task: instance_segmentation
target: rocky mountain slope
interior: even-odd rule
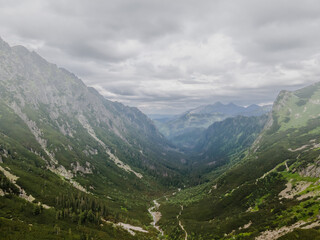
[[[267,113],[271,110],[271,106],[265,106],[251,105],[247,107],[243,107],[236,105],[232,103],[224,104],[218,102],[211,105],[206,105],[190,110],[183,114],[174,117],[165,121],[161,120],[154,120],[160,132],[176,145],[180,147],[187,148],[192,148],[196,145],[204,131],[211,125],[215,122],[221,121],[227,118],[239,116],[260,116]]]
[[[152,221],[147,211],[152,196],[165,186],[177,185],[181,180],[180,154],[173,150],[151,121],[136,108],[127,107],[119,103],[108,101],[92,88],[88,88],[82,81],[73,74],[46,61],[35,52],[31,52],[21,46],[11,47],[0,39],[0,151],[1,195],[7,199],[1,202],[0,225],[11,229],[9,219],[13,219],[17,227],[17,231],[8,231],[7,239],[16,237],[27,228],[29,223],[35,225],[32,229],[42,229],[45,235],[52,230],[50,226],[56,224],[62,238],[71,230],[79,231],[72,239],[77,239],[83,236],[104,236],[109,239],[130,239],[131,235],[121,228],[115,236],[111,225],[121,221],[141,226],[148,225]],[[145,239],[150,239],[155,233],[149,233],[140,232]],[[42,207],[33,214],[28,212],[28,208],[37,209],[37,202]],[[86,224],[93,224],[93,234],[89,233]],[[74,218],[74,223],[68,224],[62,229],[63,221],[72,222]],[[26,199],[30,204],[24,203],[19,197]],[[101,231],[100,224],[107,226]],[[27,209],[17,213],[18,208]],[[14,201],[9,200],[14,192]],[[51,220],[50,215],[56,215]],[[41,225],[43,218],[45,224]],[[30,236],[34,233],[30,230]]]
[[[213,180],[193,188],[183,190],[167,201],[163,200],[160,210],[163,215],[161,224],[162,229],[182,238],[185,234],[178,225],[174,223],[172,216],[179,213],[182,204],[184,211],[178,216],[188,234],[190,239],[318,239],[320,222],[319,218],[320,180],[319,170],[320,148],[320,82],[313,85],[294,92],[282,91],[273,105],[272,113],[263,131],[255,141],[246,157],[237,164]]]
[[[11,47],[0,39],[0,239],[212,239],[318,239],[320,234],[319,206],[320,190],[320,83],[293,92],[283,91],[279,94],[268,117],[261,115],[266,111],[255,105],[244,109],[233,104],[205,106],[190,111],[171,126],[179,131],[188,128],[180,140],[181,146],[195,146],[188,156],[175,150],[158,131],[152,121],[137,109],[106,100],[94,88],[89,88],[73,74],[48,62],[35,53],[21,46]],[[186,136],[192,138],[192,144],[187,140]]]

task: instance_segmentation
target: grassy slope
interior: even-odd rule
[[[184,225],[189,234],[191,239],[252,239],[267,229],[275,229],[291,225],[299,220],[314,221],[319,213],[318,194],[314,197],[309,197],[302,200],[296,199],[302,194],[313,192],[317,193],[319,187],[315,183],[319,178],[304,177],[296,173],[315,161],[320,153],[320,148],[312,148],[312,141],[319,143],[320,139],[320,118],[314,115],[320,113],[319,109],[314,106],[320,96],[319,85],[286,95],[282,93],[275,104],[276,108],[273,113],[274,124],[263,133],[263,137],[258,144],[259,148],[240,163],[215,180],[192,189],[184,190],[163,203],[162,209],[163,213],[162,226],[172,233],[174,240],[173,224],[170,220],[170,209],[179,209],[180,204],[185,206],[181,217]],[[309,187],[292,199],[279,199],[279,193],[285,188],[285,184],[290,181],[294,186],[301,181],[312,183]],[[297,230],[287,236],[292,236],[298,239],[307,239],[303,237],[319,234],[316,229],[310,230]],[[297,149],[306,144],[311,145],[304,149],[293,152],[287,149]],[[251,222],[250,226],[246,229],[240,228]],[[289,173],[286,169],[285,161],[289,167]],[[265,173],[269,173],[263,179],[261,178]],[[283,239],[290,239],[284,236]]]
[[[56,208],[51,210],[45,210],[40,215],[30,218],[30,214],[26,211],[17,212],[16,210],[21,208],[20,205],[26,205],[25,209],[32,209],[35,205],[13,196],[14,197],[2,197],[1,215],[1,230],[10,229],[13,231],[7,231],[6,239],[19,239],[19,234],[29,228],[28,224],[23,224],[20,220],[29,218],[28,222],[33,224],[44,215],[45,221],[39,221],[39,227],[35,226],[31,232],[27,231],[26,235],[32,239],[32,234],[47,234],[54,230],[51,227],[56,225],[55,216],[56,212],[59,208],[56,203],[56,196],[70,196],[79,194],[79,191],[72,187],[67,180],[61,178],[45,169],[45,161],[32,152],[36,152],[44,156],[43,151],[30,132],[26,125],[8,108],[3,103],[0,108],[0,125],[1,129],[0,142],[1,149],[8,151],[8,156],[3,158],[3,163],[1,166],[10,168],[10,172],[19,177],[16,183],[39,201],[50,206],[56,206]],[[129,222],[135,225],[142,226],[148,226],[151,220],[148,214],[147,210],[150,200],[154,198],[154,194],[161,189],[152,178],[146,176],[142,181],[138,180],[133,174],[127,174],[99,154],[94,156],[90,160],[91,164],[95,166],[94,172],[99,171],[100,174],[90,174],[80,175],[75,179],[94,194],[88,197],[101,200],[108,210],[109,215],[107,217],[116,221]],[[70,141],[59,135],[55,136],[56,132],[47,127],[43,130],[50,138],[48,145],[54,145],[61,148],[66,145],[70,145],[75,149],[80,149],[76,145],[80,143]],[[76,151],[65,151],[55,155],[62,162],[72,158],[76,159],[81,163],[85,162],[86,158],[84,155]],[[96,234],[106,237],[113,236],[105,232],[111,230],[107,228],[101,230],[99,225],[89,226],[79,226],[85,232],[88,231],[98,232],[88,234],[92,237]],[[112,230],[114,239],[121,239],[124,235],[123,239],[129,239],[128,233],[118,230]],[[69,226],[72,230],[80,228],[77,224],[61,222],[60,225]],[[93,147],[97,147],[95,143],[89,138],[83,138],[87,145],[94,144]],[[13,217],[17,222],[17,224],[12,224],[7,221]],[[64,231],[62,230],[57,238],[64,236]],[[77,234],[71,235],[77,239]],[[11,227],[16,225],[16,229]],[[80,135],[82,131],[78,131]],[[119,236],[117,232],[121,233]]]
[[[203,182],[217,177],[220,174],[224,172],[243,158],[246,154],[249,147],[260,133],[267,119],[266,115],[257,117],[250,117],[240,116],[233,118],[228,118],[221,122],[214,123],[205,131],[197,145],[191,158],[192,160],[192,176],[201,176]]]
[[[119,103],[114,103],[105,99],[94,90],[85,86],[76,76],[47,62],[38,55],[20,46],[11,48],[0,39],[0,148],[1,166],[18,177],[17,184],[36,199],[33,203],[26,203],[28,209],[35,208],[38,202],[51,206],[52,210],[45,210],[31,218],[28,224],[45,215],[47,221],[39,222],[42,226],[33,230],[52,229],[56,221],[68,222],[67,226],[101,232],[103,238],[132,239],[127,232],[116,230],[101,229],[101,218],[116,222],[120,221],[149,229],[150,234],[144,234],[148,240],[158,234],[150,227],[151,217],[147,210],[154,198],[166,188],[181,184],[181,154],[171,150],[165,139],[159,134],[150,120],[137,109],[127,107]],[[12,195],[0,197],[3,204],[0,216],[2,221],[0,228],[5,229],[8,235],[12,234],[12,238],[19,238],[12,226],[18,225],[23,229],[25,224],[17,223],[23,218],[30,217],[26,211],[17,212],[15,204],[19,205],[22,200]],[[84,194],[72,186],[68,180],[53,173],[47,169],[50,160],[44,149],[29,128],[38,133],[45,142],[46,148],[58,162],[55,167],[62,166],[75,175],[73,179],[91,193]],[[118,167],[106,152],[104,145],[114,154],[135,171],[143,175],[142,179]],[[1,187],[10,191],[13,187],[5,177],[1,174]],[[78,164],[84,167],[90,167],[91,173],[76,172],[74,167]],[[100,143],[89,133],[91,127],[95,134],[104,144]],[[16,224],[8,224],[12,216]],[[76,230],[72,234],[77,239]],[[84,123],[80,121],[81,117],[85,118]],[[27,127],[26,121],[33,127]]]

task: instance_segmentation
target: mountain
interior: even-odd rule
[[[157,234],[156,229],[146,230],[145,226],[150,225],[151,218],[147,210],[150,204],[151,199],[166,187],[179,185],[182,181],[181,170],[183,166],[180,162],[181,154],[174,150],[157,130],[152,121],[137,109],[125,106],[120,103],[108,101],[94,89],[88,87],[73,74],[48,62],[36,53],[32,52],[21,46],[11,47],[0,38],[0,172],[1,182],[0,221],[1,231],[5,239],[18,239],[23,233],[24,239],[45,238],[55,232],[59,238],[85,239],[153,239]],[[112,228],[121,222],[134,225],[143,229],[134,236],[123,228]]]
[[[183,238],[187,233],[190,238],[201,239],[319,239],[320,234],[319,229],[320,224],[319,215],[320,207],[319,202],[320,190],[319,192],[320,172],[319,162],[320,154],[320,82],[294,92],[282,91],[275,101],[269,118],[261,134],[257,137],[247,153],[240,161],[211,180],[200,185],[182,190],[169,199],[161,202],[162,206],[160,210],[162,214],[161,226],[169,235]],[[178,216],[182,228],[172,220],[174,215]]]
[[[237,146],[241,146],[241,148],[246,148],[250,147],[259,134],[263,128],[267,120],[267,115],[263,115],[258,117],[255,116],[251,117],[239,116],[232,118],[228,118],[220,122],[213,123],[204,133],[196,147],[196,151],[200,152],[200,153],[204,159],[209,159],[213,157],[220,157],[226,155],[231,155],[238,152]]]
[[[159,122],[166,122],[174,118],[175,116],[176,115],[164,114],[148,114],[148,116],[151,120]]]
[[[229,118],[219,122],[215,122],[204,131],[193,151],[192,157],[189,159],[193,159],[193,174],[201,172],[201,175],[211,172],[214,170],[226,165],[234,164],[239,161],[245,156],[247,151],[261,132],[267,121],[268,117],[266,114],[261,116],[254,116],[248,117],[244,116],[240,116]]]
[[[245,107],[238,106],[232,103],[224,104],[218,102],[211,105],[205,105],[188,111],[183,114],[177,116],[172,118],[166,119],[166,121],[160,120],[155,119],[154,121],[160,132],[172,142],[176,145],[180,147],[187,148],[193,148],[199,140],[205,129],[215,122],[221,121],[225,119],[230,117],[241,116],[260,116],[267,113],[271,110],[271,106],[268,105],[264,106],[252,105]]]
[[[153,122],[136,108],[127,107],[120,103],[108,101],[94,89],[87,86],[73,74],[48,62],[36,53],[21,46],[11,47],[0,38],[0,239],[204,239],[319,239],[320,233],[320,107],[320,82],[293,92],[281,91],[267,117],[268,109],[253,105],[245,108],[232,104],[225,105],[220,103],[199,107],[172,119],[163,120],[180,139],[180,146],[189,146],[189,151],[179,152],[157,129]]]
[[[236,104],[230,103],[225,105],[220,102],[216,102],[215,104],[211,105],[207,105],[201,106],[191,110],[187,111],[187,113],[194,114],[211,114],[218,113],[226,115],[236,115],[240,113],[245,110],[245,108],[240,106],[234,105]]]

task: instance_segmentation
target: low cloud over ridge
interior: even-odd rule
[[[219,100],[225,102],[233,101],[245,105],[253,103],[272,102],[281,89],[294,89],[320,80],[320,2],[315,0],[298,1],[294,0],[284,0],[258,1],[250,0],[234,1],[228,0],[204,1],[184,0],[171,1],[129,0],[105,1],[72,0],[68,1],[14,0],[8,2],[0,0],[0,36],[12,45],[21,44],[37,52],[48,60],[66,68],[78,75],[87,84],[94,87],[109,99],[119,101],[132,106],[136,106],[146,113],[176,113],[203,104],[209,104]]]

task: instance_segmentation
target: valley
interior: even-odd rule
[[[182,114],[152,121],[138,109],[108,100],[69,71],[48,62],[39,55],[21,46],[11,47],[0,38],[0,239],[165,239],[169,240],[218,239],[320,239],[320,82],[295,91],[281,91],[272,107],[253,105],[243,107],[232,104],[215,103],[192,109]]]

